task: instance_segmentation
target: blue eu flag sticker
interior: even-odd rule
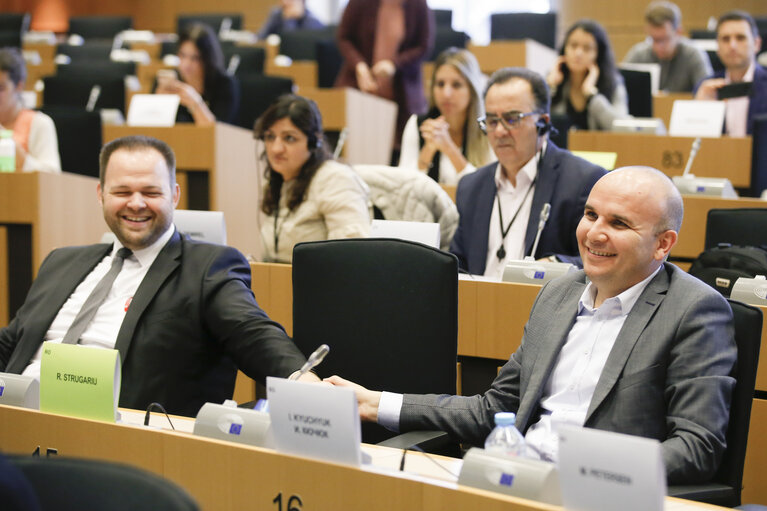
[[[241,433],[242,425],[233,423],[230,426],[229,430],[229,434],[236,435],[240,435]]]
[[[543,279],[545,275],[545,272],[543,271],[536,271],[535,270],[533,279]]]
[[[3,395],[4,389],[5,387],[1,385],[0,386],[0,397],[4,396]]]
[[[502,473],[500,479],[499,484],[503,486],[511,487],[513,483],[514,475],[512,474]]]

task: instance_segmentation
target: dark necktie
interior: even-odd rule
[[[129,257],[132,253],[131,249],[121,248],[114,257],[110,269],[98,283],[86,300],[63,338],[63,343],[70,344],[77,344],[86,329],[93,319],[98,309],[106,298],[117,276],[120,272],[125,258]]]

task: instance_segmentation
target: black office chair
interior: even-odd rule
[[[9,461],[20,470],[29,481],[34,489],[43,510],[54,510],[87,509],[97,511],[131,511],[139,509],[160,509],[170,511],[195,511],[199,509],[195,501],[184,489],[167,479],[135,467],[111,462],[61,457],[44,458],[28,456],[8,456]]]
[[[426,60],[430,61],[434,61],[441,52],[450,47],[465,48],[470,38],[465,32],[455,31],[449,27],[436,27],[434,45],[431,53]]]
[[[498,40],[510,39],[515,40],[528,38],[555,49],[556,26],[557,20],[556,13],[538,13],[516,12],[514,13],[499,13],[490,15],[491,29],[491,40]]]
[[[69,77],[97,79],[123,79],[130,75],[136,75],[136,70],[137,66],[135,62],[125,62],[106,60],[74,60],[69,64],[61,65],[57,66],[56,76],[63,77]]]
[[[698,485],[668,486],[668,495],[726,507],[733,507],[741,504],[742,481],[750,419],[760,347],[763,317],[761,309],[732,300],[728,300],[733,310],[736,343],[738,352],[736,368],[732,372],[737,381],[732,398],[729,427],[726,436],[727,446],[720,467],[711,482]]]
[[[253,129],[255,121],[280,95],[293,92],[293,82],[290,78],[261,75],[248,75],[239,78],[241,95],[240,100],[240,106],[233,124],[246,129]]]
[[[452,28],[452,10],[448,9],[432,9],[433,14],[434,12],[435,26],[438,28],[444,27],[448,28]]]
[[[26,33],[29,29],[31,16],[30,13],[20,13],[4,12],[0,14],[0,31],[12,31],[22,33]]]
[[[98,156],[102,145],[102,125],[100,113],[96,111],[87,111],[83,108],[63,106],[47,106],[40,110],[52,118],[56,128],[61,163],[63,171],[94,177],[99,177],[99,160]]]
[[[651,72],[625,69],[620,68],[619,71],[623,78],[628,96],[628,106],[629,114],[636,117],[653,117],[653,104],[651,78]]]
[[[293,331],[296,344],[307,356],[324,342],[330,346],[330,353],[316,370],[321,377],[337,374],[369,388],[396,392],[456,394],[457,330],[457,259],[454,255],[417,243],[392,239],[345,239],[297,244],[294,249],[292,273],[293,285]],[[362,427],[364,442],[377,442],[394,435],[377,424],[364,423]]]
[[[751,185],[748,191],[750,196],[759,197],[764,190],[767,189],[767,115],[754,116],[754,121],[752,133],[752,154],[751,177]]]
[[[265,49],[261,47],[226,46],[226,48],[222,48],[224,56],[225,64],[228,70],[235,54],[240,61],[236,69],[234,75],[239,78],[250,75],[262,75],[264,71],[264,65],[266,57]]]
[[[286,32],[282,35],[279,49],[279,53],[287,56],[294,60],[305,60],[316,61],[317,57],[317,43],[321,41],[334,41],[336,36],[337,26],[328,26],[321,29],[302,29]]]
[[[69,17],[69,33],[80,35],[84,40],[93,39],[113,39],[119,33],[125,30],[129,30],[133,28],[133,21],[131,16],[79,16],[79,17]]]
[[[20,48],[22,45],[22,35],[20,32],[9,30],[0,30],[0,48],[7,47],[15,47]]]
[[[233,30],[242,30],[243,17],[241,13],[208,13],[206,14],[179,14],[177,17],[177,33],[180,33],[183,28],[187,25],[195,23],[201,23],[210,26],[217,34],[221,31],[221,27],[225,20],[229,20],[229,28]]]
[[[112,49],[112,45],[111,41],[95,40],[80,45],[58,44],[56,51],[57,55],[65,55],[69,57],[73,63],[78,62],[84,62],[89,63],[95,61],[110,61],[110,56]]]
[[[100,93],[95,104],[95,109],[110,108],[120,109],[125,114],[125,87],[123,78],[108,76],[101,77],[95,76],[60,75],[44,77],[43,106],[70,106],[84,109],[87,105],[93,89],[97,84],[100,88]]]
[[[335,39],[325,39],[316,42],[316,55],[318,74],[318,82],[317,86],[321,88],[332,88],[343,64],[343,58],[339,50]]]
[[[720,243],[728,243],[734,245],[767,246],[767,209],[753,208],[738,208],[736,209],[713,209],[709,210],[706,223],[705,246],[706,250],[717,247]]]
[[[549,139],[556,145],[561,148],[566,149],[568,148],[568,136],[572,121],[568,114],[564,113],[565,114],[550,114],[551,124],[554,129],[549,132]]]

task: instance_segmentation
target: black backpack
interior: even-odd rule
[[[705,282],[720,292],[728,298],[737,279],[741,277],[752,278],[758,275],[767,275],[767,251],[764,247],[748,246],[733,246],[729,244],[719,244],[718,246],[704,251],[695,260],[690,268],[689,273]]]

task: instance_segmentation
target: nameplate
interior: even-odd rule
[[[136,94],[132,97],[128,113],[127,122],[127,126],[156,127],[171,127],[175,125],[176,116],[180,101],[180,97],[175,94]]]
[[[559,433],[559,476],[564,509],[576,511],[605,511],[619,509],[627,511],[662,511],[666,492],[666,480],[660,443],[656,440],[586,428],[562,427]]]
[[[585,151],[572,151],[573,154],[607,170],[614,170],[617,159],[617,152]]]
[[[44,342],[42,351],[40,385],[40,410],[48,412],[110,422],[115,422],[121,382],[121,368],[119,352],[115,350],[49,342]]]
[[[352,389],[267,377],[267,393],[274,441],[277,451],[357,466],[361,464],[361,441],[360,422],[355,394]]]
[[[669,135],[674,136],[705,137],[719,138],[722,134],[725,114],[725,103],[721,101],[687,100],[676,100],[673,104],[669,128]]]

